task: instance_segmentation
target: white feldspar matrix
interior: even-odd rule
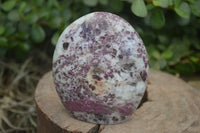
[[[71,114],[74,117],[80,120],[100,124],[114,124],[122,122],[128,119],[137,108],[144,94],[147,85],[148,69],[149,69],[148,58],[146,50],[142,40],[134,29],[127,21],[116,15],[104,12],[95,12],[84,16],[75,21],[64,30],[57,43],[53,58],[53,74],[55,86],[63,104]]]

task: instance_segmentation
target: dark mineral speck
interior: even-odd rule
[[[143,81],[145,81],[147,77],[147,74],[145,70],[144,70],[140,72],[140,75]]]
[[[101,119],[103,118],[98,118],[99,121],[103,120]]]
[[[115,57],[117,53],[117,50],[115,49],[113,49],[112,53],[112,57]]]
[[[106,48],[110,48],[111,47],[110,44],[106,44]]]
[[[89,87],[90,88],[93,90],[95,90],[96,87],[90,84]]]
[[[98,39],[103,40],[106,38],[103,36],[102,36]]]
[[[99,76],[97,75],[92,75],[92,78],[98,80],[99,81],[103,79]]]
[[[131,70],[131,68],[136,64],[134,63],[127,63],[129,64],[124,64],[123,66],[124,70]]]
[[[106,73],[104,76],[104,77],[107,81],[109,76],[107,74]]]
[[[130,31],[126,31],[126,34],[130,34]]]
[[[135,82],[131,82],[130,84],[129,82],[129,85],[134,86],[136,86],[136,83]]]
[[[74,41],[73,37],[70,38],[72,42]]]
[[[66,50],[68,49],[69,43],[65,42],[64,44],[63,42],[63,49]]]
[[[82,47],[79,47],[80,50],[82,50]]]
[[[114,121],[118,121],[119,119],[116,117],[112,117],[113,122]]]
[[[98,35],[101,33],[101,30],[97,28],[95,30],[95,34]]]
[[[120,59],[123,59],[123,55],[118,55],[119,60]]]
[[[133,72],[130,72],[130,77],[133,77]]]

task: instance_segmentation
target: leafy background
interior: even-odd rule
[[[128,21],[136,30],[140,35],[143,40],[148,52],[150,61],[150,67],[156,69],[179,75],[195,75],[200,73],[200,0],[67,0],[63,1],[55,0],[0,0],[0,59],[0,84],[0,104],[3,104],[0,107],[0,132],[35,132],[36,125],[35,120],[36,114],[33,99],[34,88],[41,75],[47,71],[51,70],[51,60],[56,43],[59,36],[66,26],[85,14],[96,11],[105,11],[117,14]]]

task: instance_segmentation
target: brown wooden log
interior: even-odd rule
[[[57,94],[53,83],[52,72],[45,74],[39,82],[35,94],[35,99],[37,107],[38,119],[38,133],[80,133],[99,133],[97,132],[106,133],[200,133],[200,92],[193,88],[183,81],[176,77],[166,73],[150,70],[149,80],[150,82],[147,89],[147,101],[142,104],[141,107],[136,110],[129,121],[120,124],[114,125],[98,125],[80,121],[73,118],[69,115],[67,111],[61,103],[59,98]]]

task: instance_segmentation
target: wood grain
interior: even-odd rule
[[[69,115],[67,111],[61,103],[59,98],[56,92],[55,87],[53,83],[52,72],[49,72],[43,76],[39,82],[35,92],[35,100],[37,108],[38,116],[38,133],[69,133],[67,132],[76,133],[99,133],[97,132],[106,133],[200,133],[200,92],[196,90],[183,81],[178,78],[166,73],[150,70],[149,79],[150,83],[148,84],[147,93],[147,101],[139,108],[135,111],[131,119],[127,122],[115,125],[98,125],[80,121],[73,118]]]

